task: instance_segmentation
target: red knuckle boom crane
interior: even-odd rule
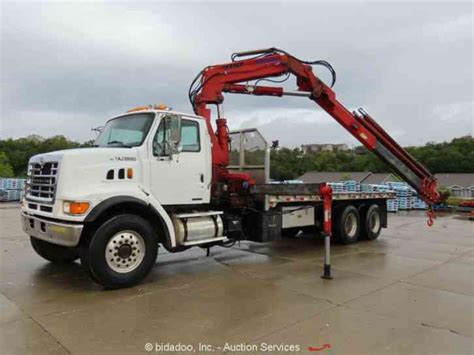
[[[229,161],[229,138],[226,120],[222,115],[221,105],[224,100],[223,93],[232,93],[262,96],[297,96],[306,97],[315,102],[369,150],[380,158],[417,191],[420,197],[431,206],[439,199],[436,179],[424,166],[417,161],[404,149],[362,108],[352,112],[337,100],[335,92],[314,74],[312,64],[322,65],[329,69],[333,75],[333,85],[335,81],[335,73],[330,64],[324,61],[309,62],[301,60],[282,50],[275,48],[269,48],[232,54],[232,62],[209,66],[203,69],[191,84],[189,96],[195,112],[206,119],[208,130],[213,144],[212,149],[213,181],[240,182],[252,183],[250,176],[244,173],[231,173],[226,168]],[[281,87],[257,85],[259,81],[273,77],[295,75],[298,91],[286,91]],[[217,105],[216,133],[211,127],[211,111],[207,105]],[[256,80],[255,86],[245,83]]]

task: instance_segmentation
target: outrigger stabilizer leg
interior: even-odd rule
[[[331,221],[332,197],[332,190],[330,186],[326,184],[321,184],[320,189],[320,195],[323,201],[323,223],[324,243],[325,247],[324,268],[323,274],[321,277],[324,279],[332,279],[331,273],[330,254],[330,241],[332,232]]]

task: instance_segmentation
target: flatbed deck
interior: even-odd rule
[[[275,207],[277,205],[292,203],[302,203],[321,202],[322,200],[319,194],[319,189],[321,184],[317,183],[307,184],[258,184],[251,187],[251,193],[257,196],[257,198],[265,202],[266,209]],[[364,200],[384,199],[384,200],[396,198],[395,192],[335,192],[333,195],[333,201]]]

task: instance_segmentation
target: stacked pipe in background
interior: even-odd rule
[[[358,192],[393,192],[396,194],[396,198],[387,200],[387,211],[392,212],[397,212],[398,210],[421,209],[426,209],[427,207],[426,203],[419,198],[415,190],[410,187],[406,182],[389,182],[382,184],[366,184],[351,180],[347,181],[333,182],[328,184],[333,188],[333,193]]]
[[[0,178],[0,202],[6,202],[19,201],[23,198],[25,183],[26,179],[10,178]]]

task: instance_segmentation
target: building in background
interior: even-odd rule
[[[391,173],[370,173],[367,177],[362,180],[361,183],[368,184],[373,184],[382,185],[388,182],[392,182],[401,180],[397,177],[397,176]]]
[[[348,145],[346,144],[304,144],[306,145],[301,145],[301,149],[303,154],[321,152],[329,151],[327,152],[345,151],[349,151],[350,149]]]
[[[474,199],[474,173],[440,173],[435,175],[438,181],[438,186],[443,187],[449,190],[452,197],[468,199]]]

